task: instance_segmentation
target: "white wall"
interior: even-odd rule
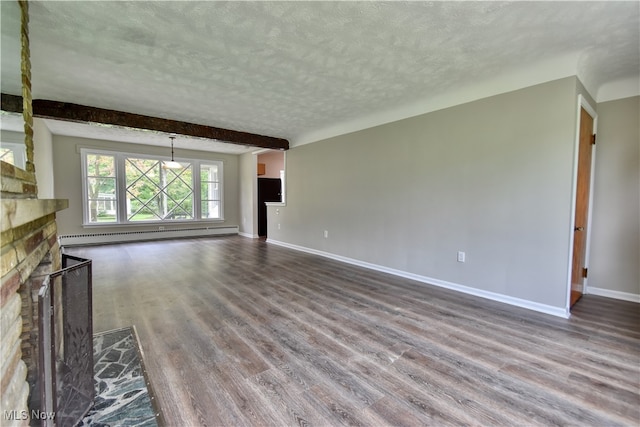
[[[38,188],[38,198],[43,199],[54,199],[54,177],[53,154],[53,137],[44,120],[34,117],[33,124],[34,160],[36,177]]]
[[[97,140],[54,135],[53,144],[55,148],[53,152],[55,187],[56,198],[69,199],[69,208],[57,214],[58,235],[69,235],[93,233],[98,232],[95,225],[90,229],[83,228],[82,197],[82,181],[80,147],[88,147],[99,149],[144,154],[167,156],[167,147],[150,146],[138,144],[129,144],[111,141]],[[217,160],[222,160],[224,164],[224,221],[213,222],[213,226],[238,226],[239,198],[239,179],[238,156],[216,153],[180,149],[175,152],[176,157]],[[118,227],[110,226],[100,227],[107,232],[157,230],[158,225],[150,225],[146,226],[137,224]],[[171,229],[192,227],[193,223],[173,223]]]
[[[640,97],[637,96],[598,104],[598,121],[593,198],[591,246],[589,265],[588,292],[633,300],[640,302]]]
[[[577,95],[581,86],[574,76],[434,112],[416,117],[294,148],[287,153],[288,194],[286,207],[279,207],[280,214],[269,211],[270,240],[323,252],[497,295],[532,303],[557,314],[566,310],[569,257]],[[457,251],[466,251],[466,263],[456,262]]]
[[[245,153],[239,157],[240,201],[240,210],[239,214],[240,218],[239,233],[247,237],[257,238],[257,215],[256,211],[257,195],[257,156],[251,153]]]

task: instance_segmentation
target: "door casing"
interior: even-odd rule
[[[593,126],[592,133],[597,134],[597,114],[595,110],[583,95],[579,93],[577,105],[576,134],[574,145],[574,166],[573,171],[571,217],[569,235],[569,245],[566,301],[566,314],[570,317],[573,264],[574,240],[575,227],[577,187],[580,140],[581,110],[584,109],[593,119]],[[589,198],[587,211],[586,238],[586,245],[584,261],[585,267],[588,268],[589,261],[592,215],[593,198],[596,152],[595,145],[592,145],[591,160],[591,167],[589,191]],[[584,278],[583,294],[588,293],[588,278]]]

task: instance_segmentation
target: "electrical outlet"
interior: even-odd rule
[[[324,230],[324,238],[328,238],[328,230]]]
[[[281,224],[279,222],[277,226],[278,230],[282,229],[281,228]]]
[[[457,261],[463,263],[464,263],[466,259],[466,256],[465,252],[459,251],[458,250],[457,257]]]
[[[159,231],[164,231],[165,229],[165,227],[164,226],[160,226],[158,227]]]

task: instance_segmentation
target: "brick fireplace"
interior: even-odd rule
[[[0,240],[1,244],[0,277],[0,426],[29,425],[29,407],[30,383],[34,383],[38,365],[37,332],[37,304],[34,300],[34,295],[45,275],[62,267],[60,249],[57,241],[56,212],[68,207],[68,200],[38,199],[34,157],[30,57],[28,31],[28,1],[18,1],[21,11],[21,63],[23,111],[26,154],[26,166],[22,169],[0,160]]]
[[[27,403],[30,388],[29,383],[33,384],[38,367],[37,336],[37,302],[34,298],[44,275],[60,268],[60,253],[56,233],[55,212],[67,207],[68,202],[64,200],[6,199],[3,193],[1,220],[1,236],[2,242],[0,302],[0,351],[2,358],[0,416],[7,411],[19,411],[28,410]]]

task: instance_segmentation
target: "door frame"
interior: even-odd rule
[[[257,167],[259,154],[275,151],[279,151],[283,153],[284,165],[284,176],[281,175],[282,182],[281,187],[282,198],[281,202],[266,202],[267,207],[273,206],[280,207],[286,207],[287,171],[287,150],[277,150],[265,148],[266,149],[260,149],[252,152],[253,158],[252,167],[253,165],[253,173],[252,184],[253,188],[252,203],[253,208],[252,211],[252,219],[254,232],[252,238],[259,238],[258,233],[258,182]],[[279,209],[275,212],[278,216],[280,214]]]
[[[574,243],[576,204],[580,139],[580,131],[581,111],[582,107],[593,119],[593,126],[592,133],[596,135],[598,117],[597,112],[583,95],[579,93],[577,102],[576,115],[576,128],[574,144],[574,151],[572,179],[571,206],[569,237],[568,270],[566,288],[566,302],[565,309],[567,317],[570,317],[570,312]],[[585,260],[585,268],[589,268],[589,261],[591,238],[592,213],[593,205],[596,152],[596,145],[592,145],[591,167],[586,237]],[[588,278],[584,278],[584,283],[583,294],[588,294]]]

